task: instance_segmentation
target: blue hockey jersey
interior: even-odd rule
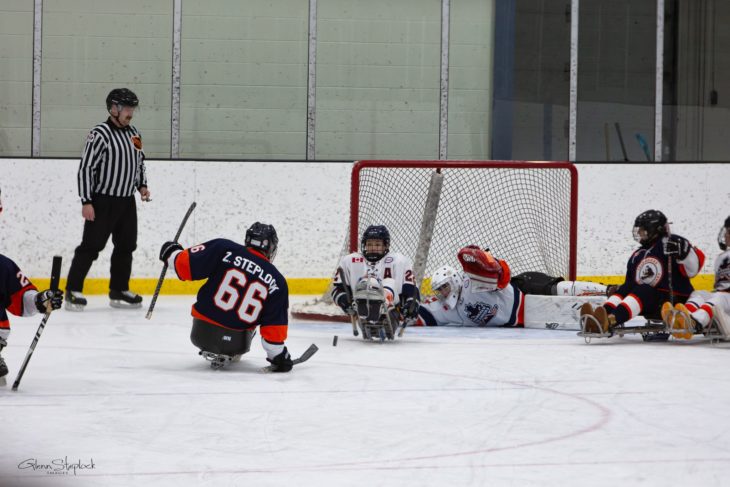
[[[207,279],[197,294],[197,299],[192,308],[192,315],[197,318],[216,325],[237,330],[249,329],[258,325],[263,339],[272,344],[282,344],[287,337],[289,300],[287,283],[283,276],[265,256],[257,251],[227,239],[214,239],[179,252],[174,259],[174,268],[179,278],[184,281]]]
[[[617,290],[614,300],[629,295],[635,286],[645,284],[665,293],[669,293],[669,276],[671,272],[673,295],[687,298],[692,293],[693,289],[690,278],[698,274],[704,264],[705,258],[704,253],[696,247],[691,247],[688,255],[682,262],[673,257],[671,264],[671,271],[669,266],[669,258],[664,251],[664,244],[660,238],[652,246],[636,249],[629,259],[624,283]]]
[[[29,312],[24,309],[23,296],[28,290],[37,290],[36,288],[13,261],[0,253],[0,335],[9,333],[10,326],[7,311],[17,316],[31,315],[34,311]]]

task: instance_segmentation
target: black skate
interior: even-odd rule
[[[65,306],[66,310],[73,311],[83,311],[87,304],[87,300],[81,292],[67,290],[65,298]]]
[[[6,385],[6,377],[9,371],[5,362],[0,354],[0,386]],[[7,343],[3,338],[0,338],[0,353]]]
[[[121,291],[110,290],[109,294],[110,302],[110,306],[116,308],[141,308],[142,304],[142,297],[139,295],[129,290]]]

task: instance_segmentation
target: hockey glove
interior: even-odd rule
[[[403,314],[406,319],[414,319],[418,318],[419,303],[414,297],[410,297],[405,300],[402,309]]]
[[[288,372],[293,368],[293,363],[290,355],[286,347],[284,347],[283,351],[272,359],[266,358],[272,365],[272,372]]]
[[[63,293],[59,290],[54,291],[49,289],[49,290],[42,291],[37,293],[34,299],[36,308],[39,313],[49,313],[53,310],[61,308],[63,299]]]
[[[159,258],[163,263],[167,263],[168,258],[176,251],[183,250],[183,248],[178,242],[166,241],[162,246],[160,251]]]
[[[690,242],[686,239],[678,235],[670,235],[664,245],[664,253],[667,255],[676,255],[679,261],[686,259],[690,251],[691,246]]]
[[[346,292],[340,292],[336,294],[334,299],[335,303],[347,314],[352,315],[354,314],[354,310]]]

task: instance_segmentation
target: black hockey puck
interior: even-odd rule
[[[332,346],[337,346],[338,338],[338,337],[336,334],[333,338]]]

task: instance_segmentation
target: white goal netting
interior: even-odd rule
[[[383,224],[390,230],[391,249],[413,258],[416,279],[427,278],[438,267],[447,264],[459,268],[456,253],[465,245],[473,244],[489,248],[495,256],[508,262],[514,274],[527,271],[538,271],[572,280],[576,275],[577,172],[571,163],[476,161],[360,161],[353,165],[348,239],[339,257],[359,248],[360,235],[369,224]],[[328,315],[327,309],[338,315],[338,307],[328,304],[330,296],[326,292],[322,299],[292,309],[293,316],[322,318]],[[339,261],[333,263],[333,271]]]

